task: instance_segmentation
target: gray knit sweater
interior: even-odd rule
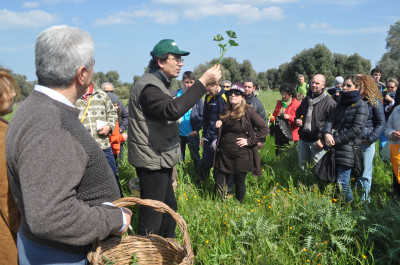
[[[102,202],[112,202],[120,197],[117,182],[100,147],[85,129],[78,119],[79,110],[68,106],[52,99],[41,92],[33,91],[31,95],[26,99],[14,115],[8,128],[6,140],[6,151],[7,167],[11,190],[21,213],[21,230],[27,238],[38,243],[77,253],[85,253],[92,242],[97,239],[104,239],[111,233],[118,232],[122,227],[123,223],[121,210],[115,207],[102,206]]]

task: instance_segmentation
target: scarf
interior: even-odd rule
[[[285,108],[286,109],[290,104],[292,100],[292,98],[291,98],[286,102],[282,100],[281,101],[283,108]]]
[[[303,132],[311,132],[311,122],[312,118],[313,106],[323,99],[327,94],[325,90],[324,92],[313,98],[310,95],[308,98],[308,108],[303,129]]]
[[[342,93],[341,100],[341,104],[347,107],[348,106],[360,100],[361,98],[360,94],[360,90],[353,90],[355,91],[346,92]]]

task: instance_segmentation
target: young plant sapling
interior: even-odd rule
[[[226,31],[226,32],[229,38],[228,42],[225,44],[223,44],[220,42],[224,40],[224,36],[223,38],[219,33],[217,36],[215,36],[213,40],[219,42],[218,45],[220,48],[220,57],[218,63],[219,65],[221,61],[228,49],[233,46],[239,46],[239,44],[234,40],[233,39],[237,38],[237,36],[235,32],[231,30]]]

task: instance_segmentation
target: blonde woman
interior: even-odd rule
[[[216,124],[216,128],[218,128],[218,139],[216,145],[216,152],[214,166],[215,192],[224,199],[227,189],[226,185],[229,175],[233,175],[236,188],[236,199],[242,202],[245,196],[246,188],[245,181],[247,172],[251,172],[255,175],[261,175],[261,170],[260,161],[258,153],[257,143],[263,141],[268,133],[267,123],[259,116],[254,108],[246,103],[245,92],[243,85],[239,83],[235,83],[230,90],[225,92],[228,98],[227,104]],[[254,127],[258,129],[254,133]]]

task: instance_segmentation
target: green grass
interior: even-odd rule
[[[256,178],[249,173],[246,180],[247,190],[243,204],[238,203],[233,197],[222,202],[214,197],[214,182],[211,175],[203,189],[197,189],[193,184],[195,178],[194,169],[187,150],[185,162],[177,164],[179,185],[176,191],[176,196],[178,203],[178,213],[186,220],[193,249],[195,253],[195,264],[351,264],[400,264],[400,203],[386,194],[391,190],[391,166],[382,162],[377,154],[374,159],[373,180],[371,193],[372,197],[370,204],[361,204],[359,192],[355,191],[353,204],[346,204],[339,195],[335,185],[323,183],[310,174],[299,175],[297,163],[297,146],[292,144],[280,157],[275,157],[273,137],[267,137],[266,143],[260,153],[263,175]],[[127,151],[125,147],[124,158],[120,163],[120,178],[124,196],[133,196],[128,185],[129,180],[135,177],[135,170],[127,161]],[[273,112],[276,102],[280,97],[279,92],[258,92],[258,97],[264,104],[267,114]],[[133,227],[136,227],[138,207],[134,207]],[[177,241],[183,240],[179,231]]]
[[[359,192],[355,191],[354,200],[351,204],[346,204],[338,194],[335,184],[322,183],[311,174],[299,175],[297,163],[297,145],[292,145],[279,157],[275,157],[273,137],[267,137],[267,142],[260,152],[263,174],[259,178],[248,174],[246,196],[242,205],[232,198],[222,202],[214,197],[214,183],[211,175],[207,181],[204,189],[197,189],[193,184],[194,170],[187,151],[186,161],[177,165],[179,184],[176,194],[178,205],[178,211],[186,220],[195,257],[195,264],[399,264],[400,256],[400,205],[396,199],[391,198],[387,194],[391,189],[391,166],[382,162],[376,155],[374,163],[371,204],[361,204]],[[258,92],[258,98],[264,103],[267,114],[273,112],[276,102],[280,97],[279,92]],[[134,170],[128,163],[124,163],[120,175],[125,195],[131,196],[126,182],[134,176]],[[183,240],[178,231],[178,241]]]

